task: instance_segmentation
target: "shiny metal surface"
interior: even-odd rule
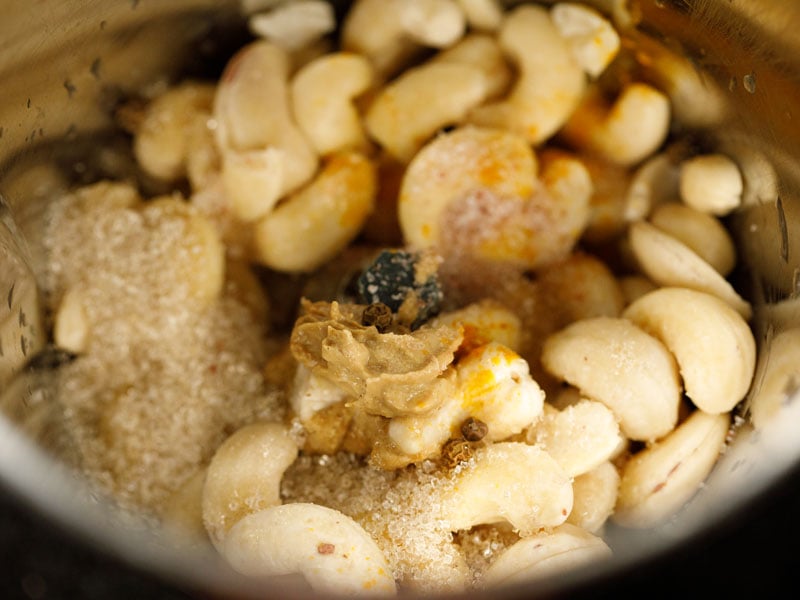
[[[188,72],[213,72],[244,30],[237,1],[179,0],[52,1],[15,3],[0,22],[0,78],[5,92],[0,100],[0,391],[5,417],[0,417],[0,478],[45,513],[69,525],[74,531],[130,562],[210,590],[255,592],[225,569],[214,556],[173,553],[145,524],[120,515],[104,502],[88,496],[78,476],[51,458],[52,448],[60,448],[57,410],[47,396],[47,368],[30,368],[29,361],[45,347],[48,316],[41,311],[36,296],[36,271],[41,257],[35,241],[36,216],[49,191],[65,184],[46,165],[79,157],[72,167],[98,160],[110,173],[123,168],[112,154],[99,153],[117,98]],[[747,207],[729,221],[738,235],[742,281],[756,305],[755,329],[760,349],[759,373],[768,361],[770,340],[781,330],[800,325],[800,306],[795,298],[800,286],[800,45],[800,4],[783,0],[596,0],[592,3],[614,16],[638,62],[642,75],[670,93],[676,113],[676,126],[692,132],[700,144],[723,149],[739,159],[745,170]],[[787,381],[785,409],[772,427],[755,436],[746,428],[720,462],[700,495],[674,523],[648,535],[618,532],[620,550],[612,564],[590,567],[563,580],[549,580],[536,586],[541,591],[564,589],[599,576],[620,576],[644,557],[652,557],[692,538],[768,490],[800,457],[796,395],[799,383]],[[273,590],[273,597],[288,597],[289,590]],[[758,373],[750,398],[759,393]]]

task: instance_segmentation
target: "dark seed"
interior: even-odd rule
[[[484,422],[478,419],[469,416],[461,425],[461,433],[466,441],[475,442],[482,440],[488,434],[488,425]]]
[[[393,317],[391,308],[382,302],[377,302],[369,305],[364,309],[362,320],[363,326],[375,326],[380,333],[386,332],[392,326]]]
[[[473,449],[469,442],[463,439],[449,439],[443,446],[441,452],[441,460],[445,468],[452,469],[462,463],[467,462],[473,457]]]

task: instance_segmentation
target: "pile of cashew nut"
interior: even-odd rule
[[[191,523],[239,573],[261,578],[300,574],[315,591],[395,595],[399,590],[465,590],[531,580],[612,556],[603,536],[605,527],[650,528],[669,520],[695,495],[723,452],[734,425],[734,411],[748,393],[757,363],[751,305],[731,284],[737,249],[722,220],[747,202],[744,169],[733,154],[697,150],[674,137],[671,93],[642,77],[611,16],[578,2],[527,3],[506,10],[498,0],[355,0],[339,24],[326,2],[250,2],[252,39],[230,59],[218,82],[182,81],[149,100],[131,129],[135,159],[147,176],[167,183],[188,182],[188,196],[141,203],[140,209],[183,220],[188,251],[176,255],[190,295],[207,305],[221,296],[229,261],[305,283],[291,326],[275,333],[275,349],[263,372],[285,403],[285,419],[252,420],[215,447],[161,509],[165,519]],[[396,324],[382,330],[364,319],[366,306],[346,290],[347,279],[382,247],[436,253],[445,301],[440,312],[413,331]],[[92,334],[80,287],[63,292],[55,316],[55,342],[72,353],[87,352]],[[407,507],[368,497],[376,480],[384,499],[402,484],[409,493]],[[93,202],[127,202],[124,189],[93,188]],[[479,531],[500,541],[470,553],[466,533]],[[413,536],[435,537],[429,554],[417,556]],[[326,496],[314,483],[342,486]],[[327,297],[304,297],[322,288],[335,291]],[[268,320],[268,305],[253,312]]]

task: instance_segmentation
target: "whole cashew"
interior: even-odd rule
[[[697,407],[708,413],[716,414],[730,411],[744,396],[750,387],[755,368],[756,356],[756,344],[752,331],[744,318],[723,301],[712,295],[690,289],[663,287],[641,297],[624,310],[623,316],[663,342],[677,360],[686,394]]]
[[[484,100],[487,94],[487,79],[480,69],[465,63],[441,61],[433,61],[408,70],[390,83],[380,92],[370,106],[365,116],[365,125],[371,136],[376,139],[394,158],[407,163],[431,137],[444,126],[459,124],[470,110]]]
[[[597,78],[617,55],[621,44],[619,35],[611,22],[598,11],[590,7],[571,2],[559,2],[550,9],[550,15],[552,20],[559,32],[566,40],[575,59],[591,78]]]
[[[222,554],[235,570],[247,576],[260,577],[301,574],[315,591],[333,594],[391,596],[396,595],[396,586],[387,562],[376,543],[357,522],[339,511],[312,503],[291,503],[267,508],[245,516],[232,527],[221,548]]]
[[[683,287],[705,292],[716,296],[726,302],[746,319],[752,317],[752,307],[719,272],[686,245],[674,237],[645,221],[640,221],[631,224],[627,234],[631,249],[640,268],[647,277],[660,286]]]
[[[651,215],[649,221],[658,228],[674,237],[686,245],[724,277],[728,276],[736,265],[736,246],[731,234],[717,217],[694,209],[681,203],[671,202],[657,207]]]
[[[325,55],[312,61],[297,72],[290,83],[293,113],[298,124],[313,145],[318,155],[326,155],[337,151],[350,150],[366,151],[368,142],[361,123],[361,117],[352,101],[371,86],[374,76],[371,64],[363,56],[353,53],[339,52]]]
[[[490,565],[485,574],[485,585],[493,587],[529,581],[536,578],[570,570],[587,563],[609,558],[612,554],[611,548],[599,537],[569,523],[566,523],[550,531],[546,531],[521,539],[506,550]]]
[[[567,522],[578,526],[592,533],[599,532],[613,513],[617,500],[620,476],[616,467],[610,460],[602,463],[595,468],[575,478],[573,482],[574,504]]]
[[[506,521],[526,536],[542,527],[551,527],[563,523],[572,509],[573,495],[571,480],[553,458],[541,448],[518,442],[500,442],[489,445],[475,454],[474,463],[463,468],[456,476],[453,490],[443,500],[442,517],[453,531],[470,528],[479,524],[488,524]]]
[[[478,125],[503,128],[521,134],[532,144],[539,144],[550,137],[565,124],[573,111],[577,108],[586,86],[586,77],[581,67],[574,59],[566,41],[559,33],[545,8],[529,5],[522,5],[508,13],[499,31],[499,42],[509,58],[517,67],[519,75],[507,98],[501,101],[480,106],[472,112],[469,120]]]
[[[196,121],[207,121],[211,113],[216,88],[211,84],[191,83],[183,83],[170,89],[150,102],[146,109],[142,120],[134,132],[133,143],[133,151],[137,162],[148,174],[161,179],[172,181],[185,174],[188,156],[191,151],[189,134]]]
[[[370,160],[357,152],[341,152],[328,157],[317,177],[307,186],[293,194],[271,212],[254,224],[254,251],[256,261],[280,271],[295,272],[307,272],[312,271],[331,259],[356,237],[373,208],[376,189],[376,169]]]
[[[217,122],[216,134],[223,161],[223,180],[229,193],[232,211],[242,220],[251,221],[268,213],[280,198],[308,181],[316,171],[318,159],[310,144],[294,122],[290,106],[288,77],[289,71],[289,56],[283,48],[266,41],[255,41],[244,47],[228,62],[220,80],[214,102],[214,115]]]
[[[636,167],[632,175],[625,197],[624,219],[629,222],[646,219],[656,207],[663,203],[679,200],[679,185],[680,171],[679,167],[667,153],[661,152],[650,157]]]
[[[223,542],[232,526],[247,515],[268,507],[280,504],[280,484],[283,473],[294,461],[298,454],[298,446],[282,423],[264,422],[248,425],[236,431],[217,449],[208,467],[202,493],[202,512],[204,524],[214,545],[219,549],[224,547]]]
[[[342,23],[341,45],[344,50],[356,52],[366,56],[372,63],[379,79],[390,78],[426,47],[443,48],[452,45],[463,35],[466,25],[466,19],[463,13],[452,0],[356,0]]]
[[[671,116],[669,99],[662,92],[647,84],[636,82],[626,85],[613,103],[609,105],[596,88],[589,93],[560,132],[566,141],[577,148],[602,157],[618,165],[627,166],[635,165],[654,153],[664,142],[669,131]]]
[[[559,378],[580,389],[583,396],[605,403],[617,416],[622,432],[631,439],[647,441],[657,439],[672,430],[677,422],[682,391],[677,365],[674,358],[664,344],[628,320],[621,318],[599,317],[578,321],[548,337],[544,343],[541,360],[545,368]]]
[[[749,408],[752,423],[757,430],[763,429],[775,416],[780,414],[781,410],[796,392],[797,384],[800,379],[800,328],[794,327],[779,333],[773,337],[768,346],[768,356],[764,363],[763,371],[759,373],[758,385],[754,390]]]
[[[442,215],[452,199],[462,197],[474,189],[489,188],[497,197],[526,198],[537,188],[537,163],[535,155],[523,137],[497,129],[465,126],[438,137],[421,149],[408,166],[401,185],[398,208],[399,221],[405,238],[410,245],[421,248],[433,246],[439,242]]]
[[[266,12],[253,14],[248,21],[248,26],[251,32],[283,47],[289,50],[296,50],[308,46],[325,35],[332,32],[336,26],[334,10],[330,2],[319,0],[296,0],[292,2],[286,2],[279,5]]]
[[[527,433],[528,442],[538,445],[548,452],[561,466],[569,477],[576,477],[590,471],[611,458],[623,442],[616,418],[612,411],[600,402],[584,399],[559,411],[545,403],[543,416]]]
[[[683,161],[680,166],[680,194],[682,199],[687,205],[700,211],[719,216],[724,216],[730,213],[741,205],[744,186],[743,177],[736,162],[726,155],[717,153],[694,156]]]
[[[643,528],[652,527],[674,516],[697,491],[714,466],[726,440],[731,419],[729,413],[711,415],[697,409],[690,417],[666,437],[636,454],[622,469],[618,500],[612,518],[614,522],[626,527]]]

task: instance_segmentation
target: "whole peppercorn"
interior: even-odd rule
[[[386,332],[392,326],[393,316],[391,308],[382,302],[376,302],[368,305],[364,310],[362,317],[362,324],[365,326],[375,326],[380,333]]]
[[[464,439],[470,442],[476,442],[481,440],[488,434],[488,425],[484,422],[473,417],[468,417],[462,424],[460,429]]]
[[[441,461],[445,468],[449,469],[453,469],[461,463],[467,462],[473,457],[473,449],[469,442],[464,439],[455,438],[447,441],[443,446],[441,450]]]

